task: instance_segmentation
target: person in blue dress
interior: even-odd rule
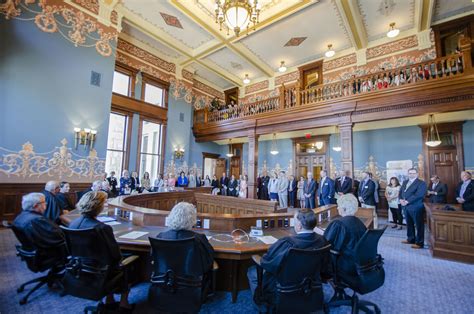
[[[178,179],[178,187],[187,187],[189,182],[187,176],[186,178],[185,174],[183,170],[180,174],[180,177]]]
[[[131,193],[131,188],[132,182],[128,170],[123,170],[122,175],[122,176],[120,179],[120,195],[127,195]]]

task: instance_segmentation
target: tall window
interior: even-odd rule
[[[110,116],[107,145],[106,162],[105,170],[109,175],[111,171],[115,171],[119,178],[124,165],[124,159],[126,155],[126,141],[127,137],[128,117],[127,115],[112,112]]]
[[[140,158],[139,156],[140,164],[139,168],[141,178],[145,172],[148,172],[152,181],[156,178],[158,174],[162,172],[161,166],[162,152],[162,138],[163,128],[161,124],[145,120],[142,120],[141,131],[141,137]]]
[[[146,83],[144,85],[144,101],[151,104],[162,107],[163,105],[164,107],[164,91],[162,88],[152,84]]]
[[[116,93],[126,96],[129,96],[129,94],[131,79],[130,75],[121,72],[115,71],[114,70],[113,83],[113,92]]]

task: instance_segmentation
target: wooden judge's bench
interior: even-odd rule
[[[193,231],[205,234],[208,238],[215,251],[215,258],[219,266],[217,277],[217,290],[232,291],[232,301],[236,302],[238,290],[248,289],[248,284],[246,276],[247,268],[252,265],[251,256],[255,254],[264,254],[271,246],[253,237],[249,237],[244,234],[249,233],[251,226],[261,226],[265,236],[271,236],[277,239],[294,234],[293,228],[294,222],[294,211],[278,208],[276,202],[211,195],[202,190],[187,189],[183,191],[152,193],[118,197],[109,201],[104,214],[100,219],[114,218],[111,223],[116,239],[122,250],[140,255],[142,273],[138,276],[140,281],[149,281],[151,271],[150,256],[150,245],[148,237],[155,237],[161,232],[167,230],[166,223],[166,218],[174,205],[182,201],[194,203],[198,211],[197,215],[198,221]],[[314,210],[318,217],[318,227],[324,229],[330,221],[338,216],[336,205],[319,207]],[[372,227],[372,211],[360,208],[357,215],[367,227]],[[80,215],[76,210],[65,216],[66,223],[73,220]],[[126,236],[134,231],[144,232],[134,240]],[[234,238],[230,235],[245,235],[240,238]]]

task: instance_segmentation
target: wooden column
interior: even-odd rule
[[[254,128],[248,135],[249,142],[248,155],[248,199],[255,199],[257,196],[257,185],[258,163],[258,136],[255,132]]]
[[[342,149],[341,152],[341,165],[343,171],[350,171],[352,177],[353,175],[353,134],[352,130],[353,126],[351,122],[346,124],[339,125],[341,144]]]

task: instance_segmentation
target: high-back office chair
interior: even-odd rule
[[[335,294],[328,306],[331,307],[348,306],[352,306],[352,313],[356,313],[360,310],[366,313],[371,313],[369,306],[374,308],[375,313],[380,313],[379,307],[374,303],[369,301],[359,300],[357,293],[364,295],[377,289],[384,284],[385,276],[383,265],[383,258],[377,252],[378,243],[387,226],[382,229],[367,230],[355,247],[355,256],[356,275],[349,275],[338,271],[338,259],[342,253],[332,250],[331,251],[333,257],[334,271]],[[354,291],[353,296],[348,296],[343,289],[349,288]]]
[[[264,299],[263,280],[263,269],[260,265],[260,256],[252,256],[257,265],[257,272],[258,284],[254,298],[257,304],[264,304],[269,312],[284,313],[307,313],[325,310],[322,286],[322,282],[320,274],[324,259],[324,255],[329,253],[330,245],[314,250],[306,250],[293,248],[289,250],[287,255],[282,262],[281,271],[275,275],[277,283],[276,288],[276,293],[272,302]]]
[[[24,297],[20,299],[19,304],[22,305],[26,304],[30,295],[41,287],[46,284],[50,287],[55,283],[58,283],[63,274],[65,257],[67,250],[64,244],[64,247],[52,248],[54,251],[59,253],[64,252],[64,257],[59,254],[52,254],[50,252],[37,248],[32,244],[30,242],[22,230],[17,228],[13,224],[12,229],[16,237],[21,244],[22,245],[16,245],[17,254],[26,264],[29,270],[35,273],[42,272],[49,270],[47,274],[24,283],[17,289],[17,293],[23,292],[26,286],[33,283],[37,283]]]
[[[203,267],[199,250],[196,246],[194,237],[176,240],[165,239],[149,238],[152,251],[153,272],[151,278],[151,285],[149,291],[149,301],[156,310],[167,312],[176,312],[197,313],[200,309],[209,291],[214,289],[214,276],[213,272],[209,274],[203,273]],[[214,272],[217,266],[214,262]]]
[[[66,236],[67,241],[70,253],[66,267],[66,272],[63,281],[65,293],[77,297],[95,301],[99,301],[106,296],[119,290],[123,279],[127,274],[126,268],[130,266],[132,262],[138,258],[137,256],[131,256],[122,261],[117,272],[116,268],[112,269],[107,246],[105,241],[98,241],[102,236],[97,229],[93,228],[85,229],[71,229],[61,226]],[[89,306],[84,309],[85,314],[91,311],[93,313],[100,312],[103,306],[103,302],[99,302],[97,306]]]

